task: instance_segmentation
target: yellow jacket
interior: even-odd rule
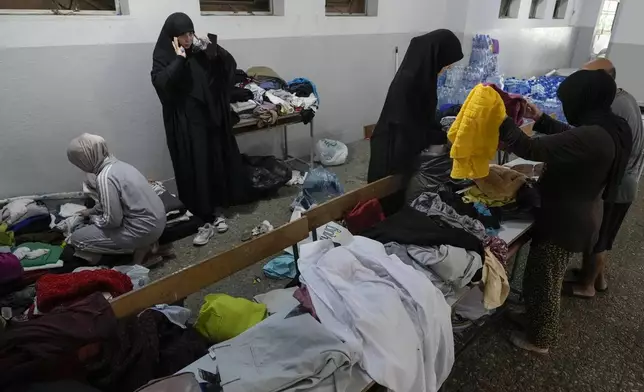
[[[457,179],[476,179],[486,177],[489,173],[489,163],[493,159],[499,143],[499,127],[506,117],[506,111],[504,103],[501,97],[493,88],[479,84],[469,94],[455,121],[448,132],[448,137],[452,144],[450,156],[454,159],[451,177]]]

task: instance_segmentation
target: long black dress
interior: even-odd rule
[[[250,183],[232,128],[229,105],[236,67],[236,62],[232,55],[216,43],[217,37],[209,34],[211,43],[205,51],[187,50],[186,58],[176,55],[172,45],[173,38],[185,33],[195,31],[192,22],[188,16],[182,13],[175,13],[168,17],[159,36],[153,55],[152,82],[162,103],[167,142],[173,166],[180,199],[193,214],[207,222],[212,221],[217,209],[245,203],[251,201]]]
[[[437,81],[439,72],[445,67],[462,59],[463,55],[460,40],[449,30],[440,29],[412,39],[403,61],[390,86],[383,109],[371,139],[371,153],[368,174],[368,182],[373,182],[392,174],[401,174],[410,175],[417,158],[421,151],[432,145],[438,145],[447,143],[447,136],[435,119],[437,104]],[[386,213],[395,212],[404,202],[404,190],[382,201]]]

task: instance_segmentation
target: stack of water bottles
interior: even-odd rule
[[[505,80],[504,90],[510,93],[519,94],[524,96],[533,102],[540,110],[558,120],[565,122],[566,120],[561,103],[557,97],[557,90],[565,78],[560,76],[542,76],[529,79],[523,79],[509,78]]]
[[[454,66],[439,76],[438,85],[438,95],[439,107],[450,104],[463,104],[470,91],[479,83],[486,82],[498,84],[502,89],[503,85],[503,78],[498,72],[498,50],[494,50],[495,46],[491,37],[486,35],[476,35],[473,39],[473,45],[469,65],[465,66],[461,65]]]

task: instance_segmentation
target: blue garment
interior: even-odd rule
[[[262,81],[257,85],[263,89],[268,91],[269,90],[278,90],[282,88],[282,86],[278,81],[274,80],[264,80],[266,81]]]
[[[283,254],[272,259],[263,267],[263,271],[266,276],[270,278],[281,279],[291,279],[295,278],[296,274],[296,268],[295,259],[293,255],[287,254]]]
[[[337,175],[321,166],[318,166],[313,168],[308,172],[300,193],[291,205],[291,209],[300,206],[307,210],[314,204],[320,204],[340,195],[344,194],[344,189],[337,176]]]
[[[23,220],[9,227],[8,230],[16,232],[34,223],[43,220],[50,220],[51,218],[49,214],[44,214],[46,215],[40,215],[31,217]]]
[[[491,217],[493,215],[492,214],[488,207],[484,204],[480,202],[475,202],[473,205],[477,211],[477,212],[483,216]],[[500,230],[496,229],[490,227],[486,227],[486,234],[489,236],[493,237],[498,235],[499,231]]]
[[[312,86],[313,92],[316,97],[318,101],[318,106],[320,102],[320,97],[319,95],[315,84],[309,80],[305,78],[296,78],[286,84],[290,87],[293,84],[308,83]]]

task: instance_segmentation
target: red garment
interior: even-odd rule
[[[306,286],[299,287],[294,293],[293,297],[300,302],[301,306],[309,312],[315,319],[319,321],[318,317],[311,299],[310,295]]]
[[[484,84],[491,87],[501,96],[506,108],[506,112],[509,117],[512,118],[517,126],[521,126],[523,124],[527,106],[527,102],[523,96],[515,94],[511,94],[504,91],[495,84]]]
[[[379,201],[377,199],[373,199],[366,202],[360,203],[345,217],[347,227],[352,234],[358,234],[374,226],[378,223],[385,220],[385,215]]]
[[[131,291],[133,287],[130,278],[126,275],[120,272],[108,269],[103,270],[96,270],[56,275],[46,275],[39,279],[36,284],[36,294],[38,310],[44,312],[68,301],[84,297],[95,292],[109,292],[115,297]]]

